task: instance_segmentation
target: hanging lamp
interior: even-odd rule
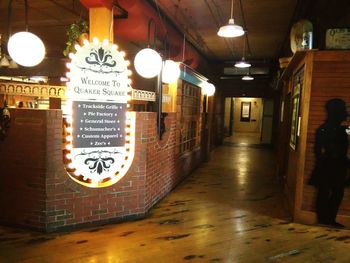
[[[9,31],[9,38],[8,42],[7,47],[9,54],[14,61],[18,64],[27,67],[32,67],[38,65],[44,59],[46,51],[45,52],[45,47],[42,41],[39,37],[32,33],[28,32],[28,5],[27,0],[24,0],[25,6],[25,21],[26,31],[18,32],[11,36]],[[10,0],[8,9],[9,9],[8,15],[9,15],[8,19],[9,29],[10,27],[12,11],[12,0]]]
[[[160,73],[162,66],[162,59],[158,52],[155,50],[156,44],[156,26],[153,19],[149,19],[148,30],[148,47],[141,50],[136,54],[134,61],[134,65],[136,70],[138,74],[145,78],[152,78],[156,76]],[[153,48],[154,49],[150,48],[150,33],[151,27],[152,23],[154,27],[154,39]]]
[[[4,54],[1,59],[0,62],[0,67],[9,67],[10,65],[10,63],[5,54]]]
[[[254,77],[249,74],[248,74],[244,76],[243,75],[242,80],[248,81],[253,80],[254,80]]]
[[[245,59],[245,51],[246,41],[246,37],[244,40],[243,46],[243,50],[242,59],[239,61],[235,63],[235,67],[238,68],[247,68],[251,67],[251,63],[247,62]]]
[[[241,26],[234,24],[233,13],[233,0],[231,2],[231,16],[227,24],[221,27],[220,28],[217,34],[219,35],[217,36],[228,38],[238,37],[244,35],[245,32]]]
[[[248,67],[248,71],[247,74],[242,77],[242,80],[247,81],[255,80],[254,79],[254,77],[250,74],[250,70]]]

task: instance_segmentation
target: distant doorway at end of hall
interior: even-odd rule
[[[225,98],[225,118],[224,125],[225,141],[236,143],[255,144],[271,144],[273,109],[273,100],[258,98],[244,98]]]

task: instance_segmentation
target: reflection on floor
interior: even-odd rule
[[[203,165],[154,208],[144,220],[87,229],[71,233],[57,234],[42,234],[4,227],[0,227],[0,262],[130,262],[154,263],[183,262],[235,262],[250,263],[273,262],[317,262],[324,263],[329,262],[346,263],[350,262],[350,255],[349,251],[350,231],[314,226],[308,226],[290,222],[290,218],[283,204],[284,199],[274,175],[275,164],[274,155],[268,148],[234,147],[227,145],[213,150],[211,161]]]
[[[230,143],[243,145],[252,144],[260,144],[260,133],[249,133],[233,132],[233,135],[229,137],[225,138],[225,142]]]

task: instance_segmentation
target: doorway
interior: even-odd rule
[[[271,144],[272,117],[273,101],[271,100],[259,98],[234,97],[225,98],[224,128],[225,138],[225,142],[244,144]]]

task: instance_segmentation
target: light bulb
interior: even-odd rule
[[[152,78],[159,74],[161,70],[162,64],[162,60],[159,54],[159,53],[154,50],[149,48],[145,48],[138,52],[135,57],[134,61],[134,65],[136,70],[138,74],[145,78]]]
[[[180,69],[179,64],[175,62],[172,60],[166,60],[164,64],[164,66],[162,74],[162,81],[165,83],[172,83],[176,82],[180,75]]]
[[[37,65],[44,59],[45,53],[45,47],[41,39],[37,36],[29,32],[18,32],[10,37],[8,44],[8,50],[9,54],[14,61],[18,64],[27,67],[32,67]]]

